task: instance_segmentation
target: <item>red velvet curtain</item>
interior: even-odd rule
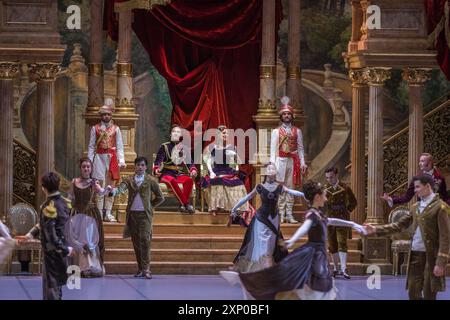
[[[450,27],[450,19],[445,20],[445,3],[449,0],[425,0],[425,8],[427,19],[427,23],[428,33],[431,34],[436,28],[443,18],[449,29]],[[443,30],[439,34],[437,40],[435,44],[435,48],[437,51],[437,57],[438,63],[449,81],[450,81],[450,42],[448,44],[445,33],[445,24]]]
[[[195,120],[202,121],[204,130],[223,124],[231,128],[240,128],[247,129],[253,126],[252,116],[256,113],[259,95],[259,67],[261,56],[262,0],[175,0],[167,6],[156,6],[150,11],[139,9],[134,10],[133,30],[150,56],[151,62],[167,80],[173,107],[172,121],[192,131]],[[113,8],[115,2],[126,2],[126,0],[105,0],[105,28],[112,39],[117,40],[117,22]],[[277,27],[281,19],[281,0],[277,0]]]

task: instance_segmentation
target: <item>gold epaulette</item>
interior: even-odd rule
[[[54,204],[54,203],[53,199],[43,210],[44,216],[51,219],[55,219],[57,216],[57,210]]]
[[[449,216],[450,214],[450,206],[448,205],[444,202],[442,202],[441,205],[441,209],[445,211]]]

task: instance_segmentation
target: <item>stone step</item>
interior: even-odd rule
[[[194,214],[183,214],[179,212],[165,211],[155,211],[153,218],[153,224],[185,224],[189,225],[208,224],[227,224],[229,219],[229,213],[219,213],[215,216],[207,212],[197,212]],[[304,221],[304,207],[299,204],[294,206],[294,217],[299,221]],[[126,220],[125,213],[121,212],[120,211],[119,222],[124,223]]]
[[[239,249],[243,240],[243,236],[211,235],[194,234],[196,235],[154,235],[152,238],[152,248],[157,249]],[[107,234],[105,237],[105,248],[110,249],[119,249],[123,248],[128,249],[133,249],[132,243],[130,238],[124,240],[121,235]],[[361,246],[361,242],[359,238],[355,238],[348,241],[348,246],[350,250],[360,250]],[[301,238],[297,245],[300,246],[306,242],[306,238]]]
[[[207,275],[217,275],[222,270],[226,270],[231,264],[227,262],[162,262],[152,261],[150,266],[152,273],[157,274],[171,275],[172,274]],[[133,261],[127,262],[114,262],[116,261],[108,262],[105,262],[106,274],[132,274],[137,272],[137,263]]]
[[[196,225],[182,224],[153,224],[153,235],[162,234],[211,234],[234,235],[243,235],[246,229],[239,225],[233,225],[229,227],[224,224],[200,224]],[[122,234],[124,226],[124,223],[114,223],[104,222],[104,234]],[[290,235],[294,233],[301,224],[283,224],[282,229],[283,235]]]
[[[205,275],[217,275],[219,271],[226,270],[232,264],[225,262],[166,262],[152,261],[150,267],[153,274],[165,274],[163,275],[178,274]],[[132,274],[138,271],[136,262],[110,262],[105,262],[105,267],[107,274]],[[360,263],[348,263],[347,268],[351,275],[367,275],[367,268],[371,265]],[[381,269],[382,274],[392,274],[392,264],[377,264]]]
[[[151,249],[151,259],[155,261],[174,262],[227,262],[232,263],[239,249]],[[121,249],[106,249],[104,258],[105,262],[116,261],[122,261],[124,262],[135,261],[134,249]],[[361,252],[357,251],[349,250],[347,260],[349,262],[361,262]]]
[[[155,261],[174,262],[226,262],[231,263],[238,251],[237,249],[151,249],[151,259]],[[134,249],[106,249],[105,254],[105,261],[134,261],[135,259]]]
[[[156,211],[153,217],[153,224],[185,224],[189,225],[208,224],[227,224],[229,219],[229,213],[220,213],[215,216],[209,213],[205,212],[198,212],[194,214],[182,214],[178,212],[170,212],[166,211],[162,212]]]

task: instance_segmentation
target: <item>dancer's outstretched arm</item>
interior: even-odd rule
[[[363,226],[356,223],[352,221],[343,220],[334,218],[329,218],[328,220],[328,224],[329,226],[346,227],[350,227],[354,229],[361,234],[366,235],[367,235],[367,231],[366,230]]]
[[[11,237],[9,230],[6,226],[7,225],[4,225],[0,220],[0,237],[7,238],[5,239],[10,239]]]
[[[293,237],[286,241],[286,244],[288,248],[291,248],[297,240],[306,235],[309,231],[312,225],[312,220],[307,218],[306,218],[305,222],[299,227],[293,236]]]
[[[286,192],[291,195],[295,197],[303,197],[304,199],[304,193],[293,189],[288,188],[284,186],[283,187],[283,192]]]
[[[239,201],[232,209],[231,211],[231,215],[236,215],[236,211],[244,204],[248,201],[252,199],[256,194],[257,192],[255,187],[251,192],[241,199]]]

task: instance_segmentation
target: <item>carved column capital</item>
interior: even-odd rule
[[[15,78],[19,73],[20,68],[20,64],[17,62],[0,62],[0,80],[7,80]]]
[[[29,64],[29,74],[31,81],[33,81],[37,82],[43,80],[54,80],[58,74],[61,70],[61,68],[60,64],[54,63],[36,63],[34,64]]]
[[[351,69],[349,72],[349,77],[352,82],[352,86],[363,86],[367,85],[367,79],[365,75],[365,70],[363,69]]]
[[[369,85],[374,86],[383,86],[388,79],[390,79],[391,75],[391,68],[379,67],[376,67],[372,68],[367,68],[365,71],[365,77]]]
[[[431,73],[432,69],[426,68],[407,68],[403,70],[403,79],[408,82],[409,85],[424,86],[427,81],[431,79]]]

